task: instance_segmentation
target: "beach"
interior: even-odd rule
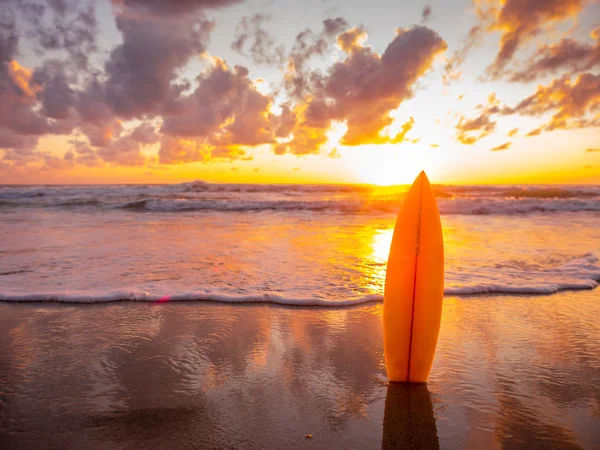
[[[549,296],[498,296],[446,297],[437,352],[428,385],[388,385],[383,357],[381,303],[335,308],[292,307],[273,305],[230,305],[207,302],[119,302],[108,304],[75,305],[48,303],[0,303],[0,447],[10,448],[412,448],[595,448],[600,440],[600,327],[600,297],[597,291],[563,292]]]
[[[382,296],[390,245],[396,218],[408,186],[244,185],[193,182],[174,185],[4,186],[0,191],[0,449],[61,448],[139,449],[166,448],[596,448],[600,438],[600,260],[600,187],[591,186],[434,186],[441,215],[445,249],[445,294],[439,342],[429,381],[425,387],[388,386],[382,339]]]

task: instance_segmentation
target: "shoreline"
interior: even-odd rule
[[[384,366],[380,303],[339,308],[291,307],[281,305],[192,302],[166,303],[118,302],[85,308],[73,304],[41,303],[0,304],[0,440],[5,448],[116,448],[266,448],[392,448],[396,445],[416,445],[420,448],[481,448],[551,446],[558,448],[591,448],[600,438],[600,417],[597,394],[600,390],[600,327],[594,320],[600,313],[600,303],[595,292],[583,291],[546,296],[446,298],[437,351],[429,382],[422,388],[388,385]]]
[[[300,299],[288,298],[280,294],[236,295],[199,292],[169,295],[156,295],[132,292],[130,297],[117,297],[124,294],[107,294],[103,297],[99,296],[58,294],[53,293],[43,294],[0,294],[0,304],[16,304],[20,303],[35,304],[46,304],[46,303],[83,305],[88,304],[104,304],[125,302],[146,303],[213,303],[239,305],[244,304],[272,305],[287,306],[297,308],[303,307],[314,308],[339,308],[356,307],[376,303],[383,303],[383,294],[371,294],[344,300],[331,300],[319,298]],[[476,292],[445,293],[443,298],[463,298],[514,297],[523,298],[552,296],[563,293],[593,291],[600,287],[600,279],[589,279],[596,285],[573,287],[560,287],[550,291],[537,291],[533,288],[516,287],[513,292],[505,286],[506,291],[494,291],[492,286],[490,291]],[[525,291],[531,289],[530,293]]]

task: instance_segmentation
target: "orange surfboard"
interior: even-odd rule
[[[407,194],[397,219],[391,245],[387,267],[383,305],[384,351],[389,381],[423,383],[427,381],[433,361],[439,333],[442,309],[444,282],[444,257],[442,227],[435,197],[426,174],[422,171],[414,182]]]

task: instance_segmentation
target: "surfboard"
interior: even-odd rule
[[[441,221],[435,197],[426,174],[422,171],[412,185],[407,194],[396,221],[387,266],[384,295],[383,312],[384,346],[385,359],[389,381],[423,383],[427,381],[433,361],[439,333],[442,309],[444,282],[444,254]]]

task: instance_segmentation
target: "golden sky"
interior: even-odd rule
[[[74,1],[10,0],[2,5],[0,35],[0,183],[172,183],[199,179],[210,182],[273,183],[350,183],[407,184],[424,168],[435,183],[600,183],[600,2],[593,0],[476,0],[415,2],[316,0],[301,2],[254,0],[151,0]]]

